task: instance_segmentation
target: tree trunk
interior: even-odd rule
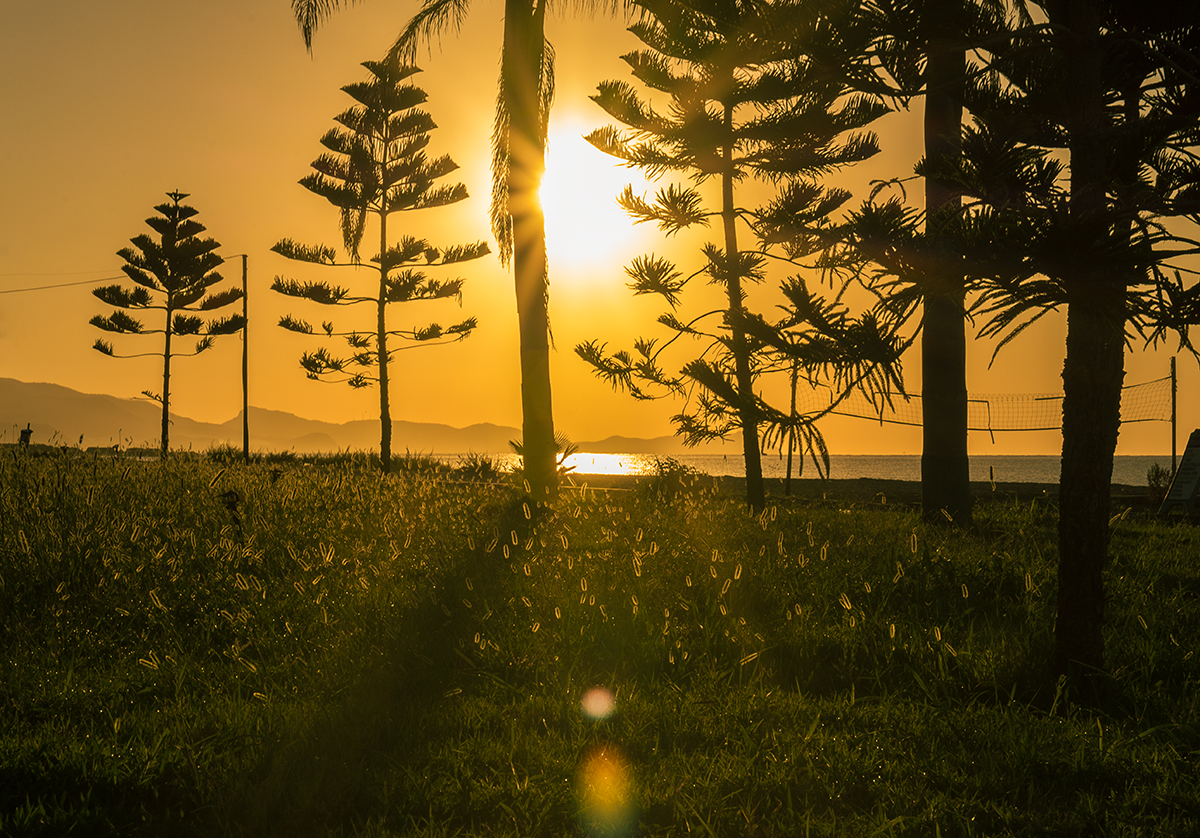
[[[738,255],[734,193],[733,146],[733,106],[727,103],[724,107],[724,127],[725,137],[722,153],[725,169],[721,174],[722,194],[722,215],[724,234],[726,283],[731,350],[734,359],[736,390],[743,403],[737,407],[741,426],[746,485],[746,502],[752,510],[762,510],[765,506],[765,495],[758,435],[758,413],[754,400],[750,353],[744,324],[745,312]]]
[[[544,218],[538,192],[544,170],[545,136],[539,94],[542,55],[544,47],[544,5],[528,0],[506,0],[501,95],[505,97],[509,121],[508,207],[513,227],[513,260],[520,343],[524,470],[533,497],[539,501],[552,499],[557,493],[557,446],[554,438],[549,363],[548,281]]]
[[[390,472],[391,458],[392,425],[390,414],[389,379],[386,322],[386,272],[381,271],[381,285],[377,316],[377,348],[378,352],[381,441],[380,451],[382,472],[386,474]]]
[[[1101,67],[1100,10],[1095,0],[1070,0],[1066,4],[1066,52],[1072,107],[1069,115],[1071,170],[1070,222],[1081,252],[1072,261],[1075,273],[1064,278],[1068,302],[1067,356],[1064,364],[1063,447],[1059,510],[1059,555],[1055,661],[1057,671],[1088,695],[1104,667],[1103,613],[1104,597],[1102,573],[1107,557],[1112,465],[1119,431],[1124,342],[1125,302],[1124,279],[1104,255],[1112,241],[1105,213],[1107,177],[1105,139],[1107,125]]]
[[[971,503],[967,446],[967,410],[964,278],[956,263],[953,243],[943,236],[946,228],[961,212],[961,196],[953,186],[925,177],[926,234],[934,253],[931,273],[925,280],[922,346],[923,415],[922,504],[926,521],[946,524],[946,513],[959,525],[971,524]],[[927,0],[927,25],[932,31],[928,41],[924,125],[925,156],[927,164],[935,170],[955,164],[961,154],[962,99],[965,82],[965,60],[961,29],[961,0]]]
[[[795,445],[796,402],[797,392],[798,368],[799,362],[793,359],[790,378],[791,398],[789,415],[792,422],[788,429],[788,448],[784,496],[790,496],[792,474],[793,456]]]
[[[1107,557],[1112,467],[1119,429],[1124,346],[1122,289],[1111,282],[1092,282],[1071,300],[1068,315],[1067,352],[1062,375],[1064,387],[1062,465],[1059,494],[1059,556],[1056,634],[1056,672],[1085,687],[1104,667],[1103,613],[1104,609],[1103,570]]]
[[[381,264],[377,316],[377,350],[378,354],[381,438],[380,456],[382,473],[390,473],[392,425],[390,413],[389,380],[386,315],[388,270],[386,264]],[[381,260],[385,260],[387,252],[387,191],[384,187],[380,216],[380,248]]]
[[[161,398],[162,415],[161,420],[160,449],[160,460],[166,460],[169,452],[169,397],[172,330],[172,307],[169,294],[166,306],[166,317],[164,351],[163,380]]]

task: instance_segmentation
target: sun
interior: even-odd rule
[[[594,127],[579,119],[571,119],[553,126],[547,145],[546,170],[540,190],[540,198],[544,212],[549,267],[555,282],[563,278],[569,282],[618,276],[624,281],[623,266],[653,244],[654,230],[634,225],[632,220],[616,202],[617,197],[629,183],[639,195],[646,191],[647,183],[638,171],[627,167],[590,145],[582,137]]]

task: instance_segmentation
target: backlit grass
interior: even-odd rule
[[[0,835],[89,835],[1168,835],[1200,834],[1200,665],[1200,539],[1192,528],[1127,515],[1113,521],[1113,559],[1107,576],[1111,692],[1098,707],[1080,708],[1049,678],[1055,587],[1054,510],[1043,505],[981,504],[974,534],[927,529],[914,514],[776,504],[755,517],[705,479],[673,466],[625,491],[566,490],[553,511],[528,506],[515,483],[489,471],[410,468],[385,479],[365,457],[345,456],[330,464],[225,464],[194,455],[161,463],[8,453],[0,470]],[[589,716],[580,700],[598,686],[601,710]]]

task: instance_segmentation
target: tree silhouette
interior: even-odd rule
[[[549,365],[548,279],[544,222],[538,191],[544,171],[549,111],[553,95],[553,52],[544,34],[547,3],[534,0],[505,0],[501,68],[492,137],[493,165],[492,226],[499,245],[502,264],[513,264],[519,326],[524,470],[534,498],[540,501],[552,499],[558,489],[557,444],[554,430]],[[411,61],[419,44],[451,28],[457,30],[469,9],[471,0],[423,0],[421,10],[408,22],[391,51]],[[353,0],[293,0],[292,8],[307,45],[311,48],[313,33],[326,17]]]
[[[435,122],[419,106],[426,101],[425,91],[405,81],[419,71],[392,55],[381,62],[363,62],[372,78],[341,88],[357,103],[334,118],[342,127],[329,130],[320,141],[329,150],[312,163],[314,171],[299,183],[340,210],[342,240],[349,259],[340,263],[333,247],[302,245],[284,238],[271,249],[291,260],[326,266],[363,268],[359,251],[370,216],[377,226],[378,252],[370,258],[379,281],[374,296],[354,295],[345,287],[275,277],[272,290],[329,307],[373,303],[377,312],[374,334],[338,330],[327,320],[320,329],[328,337],[343,337],[351,353],[344,357],[331,355],[325,348],[303,354],[301,364],[310,379],[341,380],[356,388],[379,384],[381,435],[381,467],[386,474],[391,468],[391,433],[389,363],[396,349],[389,347],[389,337],[427,345],[465,339],[477,325],[474,316],[446,328],[436,323],[404,330],[388,329],[388,304],[461,297],[464,279],[438,280],[428,277],[423,268],[456,264],[487,255],[489,246],[482,242],[438,249],[424,239],[406,236],[394,243],[388,227],[392,214],[449,205],[469,197],[463,184],[436,186],[436,182],[458,168],[448,155],[428,160],[425,151]],[[287,315],[278,324],[287,330],[314,335],[312,324]]]
[[[1180,346],[1191,349],[1186,330],[1200,321],[1200,285],[1181,280],[1200,245],[1182,232],[1200,216],[1200,160],[1195,151],[1200,139],[1200,14],[1194,5],[1103,3],[1092,0],[1048,0],[1037,5],[1045,25],[1036,25],[1028,3],[1021,4],[1029,34],[997,49],[1001,78],[979,88],[995,127],[1045,153],[1069,153],[1070,178],[1048,194],[1026,197],[1027,250],[1038,276],[986,286],[981,308],[990,318],[984,330],[1010,338],[1048,310],[1067,308],[1066,358],[1063,369],[1063,448],[1059,498],[1059,555],[1055,666],[1075,684],[1089,690],[1104,667],[1104,570],[1108,549],[1111,473],[1119,429],[1125,346],[1135,334],[1157,341],[1173,330],[1180,336]]]
[[[1085,689],[1103,669],[1103,569],[1107,555],[1111,471],[1119,426],[1124,349],[1135,334],[1154,342],[1175,331],[1182,347],[1192,349],[1186,330],[1200,320],[1200,285],[1182,280],[1199,243],[1182,233],[1200,210],[1200,158],[1194,153],[1200,139],[1200,8],[1192,4],[1107,3],[1090,0],[1021,1],[1013,21],[975,27],[969,37],[986,46],[987,63],[974,63],[965,85],[955,85],[974,121],[959,134],[961,153],[924,158],[917,171],[959,199],[959,212],[945,215],[941,229],[945,250],[977,295],[972,309],[982,322],[980,337],[1000,337],[997,352],[1048,311],[1068,310],[1067,356],[1064,364],[1063,455],[1060,485],[1058,617],[1056,621],[1056,667]],[[933,249],[910,212],[896,200],[865,204],[856,216],[854,248],[874,261],[878,274],[891,276],[901,306],[916,306]],[[896,48],[893,66],[904,68],[905,50]]]
[[[676,334],[664,345],[644,338],[635,345],[636,357],[625,351],[606,356],[604,346],[593,341],[576,348],[601,376],[640,399],[657,392],[684,395],[689,406],[673,420],[689,445],[740,431],[746,471],[748,504],[760,509],[765,500],[760,454],[760,425],[795,426],[795,416],[771,410],[754,389],[756,378],[772,367],[765,350],[786,356],[783,368],[801,362],[808,372],[863,360],[829,350],[852,331],[879,327],[877,320],[853,321],[810,295],[798,276],[787,284],[790,313],[773,328],[747,307],[747,288],[763,281],[770,256],[792,262],[819,251],[828,216],[850,196],[842,190],[825,190],[816,178],[875,154],[875,137],[860,130],[887,109],[867,95],[847,96],[846,77],[857,69],[862,45],[848,5],[797,2],[745,3],[727,0],[682,3],[671,0],[642,0],[633,4],[641,14],[631,31],[650,48],[623,56],[641,85],[670,99],[663,111],[624,82],[604,82],[593,99],[628,129],[603,128],[586,137],[594,146],[656,177],[672,171],[689,174],[693,186],[667,185],[650,201],[627,189],[618,201],[637,222],[655,221],[668,235],[719,219],[722,240],[704,247],[705,266],[687,276],[663,257],[644,256],[627,268],[635,294],[659,293],[672,309],[657,321]],[[684,322],[676,314],[683,288],[700,275],[723,291],[723,305]],[[662,350],[684,336],[701,340],[702,350],[676,375],[666,373],[658,363]],[[780,184],[769,204],[751,210],[738,203],[742,183]],[[719,209],[707,210],[699,186],[717,180]],[[823,449],[809,416],[802,426],[811,450]],[[739,227],[748,226],[759,247],[748,251],[739,245]],[[874,349],[890,344],[881,336]]]
[[[124,248],[117,252],[126,262],[121,269],[137,285],[133,289],[114,284],[93,289],[94,296],[118,309],[106,317],[97,315],[90,320],[92,326],[118,334],[163,334],[162,352],[118,356],[110,343],[99,338],[94,345],[95,350],[112,357],[142,357],[159,354],[163,360],[163,381],[160,395],[147,390],[142,392],[162,405],[160,456],[166,458],[169,448],[169,414],[171,361],[173,357],[196,355],[210,348],[216,336],[235,333],[244,327],[243,315],[235,314],[223,319],[205,319],[204,313],[215,311],[242,298],[242,288],[232,288],[210,294],[209,290],[223,279],[215,269],[225,261],[215,251],[221,245],[212,238],[198,238],[207,229],[194,218],[198,210],[181,203],[188,193],[169,192],[170,202],[154,207],[160,215],[146,219],[146,223],[158,236],[158,241],[146,233],[131,238],[132,248]],[[145,329],[141,321],[125,312],[131,310],[156,310],[164,312],[163,329]],[[171,345],[173,336],[202,336],[191,353],[181,353]]]
[[[887,287],[900,311],[920,315],[923,425],[922,502],[925,520],[935,523],[950,521],[967,526],[972,520],[967,445],[966,326],[966,294],[971,282],[963,239],[964,218],[979,211],[964,204],[962,186],[945,175],[959,170],[963,149],[963,120],[969,77],[979,71],[979,55],[1007,32],[1004,4],[995,0],[867,0],[863,12],[876,30],[872,50],[881,71],[868,89],[879,93],[881,83],[901,102],[919,97],[923,108],[924,156],[918,170],[924,186],[924,212],[907,216],[899,202],[861,210],[861,239],[868,239],[883,258],[876,263],[877,279],[888,276]],[[880,237],[890,227],[894,247],[884,247]],[[973,270],[989,269],[977,258]]]
[[[932,269],[924,276],[922,359],[922,504],[925,520],[940,520],[943,510],[958,524],[970,524],[971,508],[967,446],[967,407],[965,321],[965,278],[957,267],[950,228],[962,210],[961,197],[954,187],[935,176],[925,178],[925,239],[939,257],[928,261]],[[924,128],[925,160],[935,173],[961,156],[961,129],[966,66],[962,0],[926,0]]]

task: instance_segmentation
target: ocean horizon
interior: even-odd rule
[[[745,477],[743,456],[732,454],[704,454],[688,453],[671,455],[575,453],[565,462],[575,475],[612,474],[651,475],[657,472],[657,461],[669,459],[711,476]],[[970,457],[970,480],[981,481],[1058,484],[1062,461],[1059,455],[983,455]],[[916,454],[892,455],[830,455],[830,479],[884,479],[916,482],[920,480],[921,456]],[[1111,483],[1135,486],[1146,486],[1148,470],[1154,463],[1170,469],[1171,459],[1169,455],[1116,455]],[[788,471],[786,459],[767,454],[762,461],[764,477],[783,479]],[[808,479],[820,476],[811,461],[805,461],[801,470],[799,457],[793,457],[792,478]],[[496,459],[503,468],[520,464],[517,455],[498,455]]]

